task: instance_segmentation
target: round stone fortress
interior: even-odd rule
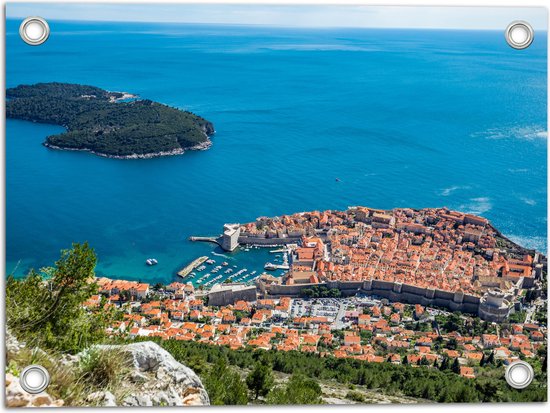
[[[506,298],[505,293],[497,289],[494,289],[489,291],[481,298],[478,310],[478,314],[480,318],[487,321],[502,322],[508,317],[511,305],[511,304]]]

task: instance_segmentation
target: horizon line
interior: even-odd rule
[[[175,24],[231,25],[259,27],[318,28],[396,29],[455,30],[504,31],[511,22],[518,20],[524,20],[530,23],[534,29],[548,31],[548,10],[541,7],[511,7],[411,6],[339,5],[338,4],[309,6],[305,5],[266,4],[260,5],[226,4],[188,4],[158,3],[154,7],[150,4],[92,3],[6,3],[6,18],[25,18],[29,16],[40,16],[46,19],[65,21],[112,22]]]
[[[171,25],[219,26],[238,27],[257,27],[291,29],[300,29],[304,30],[313,29],[323,29],[327,30],[338,29],[386,30],[400,30],[423,31],[456,31],[485,32],[504,32],[504,29],[488,28],[448,27],[419,27],[397,26],[388,27],[368,26],[317,26],[309,25],[305,26],[259,23],[241,23],[219,22],[194,22],[172,21],[148,20],[121,20],[76,18],[74,19],[47,19],[48,22],[73,23],[87,22],[90,23],[117,23],[138,24],[142,23],[146,24]],[[23,20],[29,16],[18,16],[6,17],[6,21],[10,21]],[[548,32],[547,28],[542,29],[538,28],[535,32]]]

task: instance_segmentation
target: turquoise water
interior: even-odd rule
[[[18,21],[7,20],[7,85],[54,81],[90,84],[110,90],[125,91],[194,112],[214,122],[217,132],[211,150],[152,160],[110,160],[83,153],[48,150],[40,144],[47,135],[61,131],[61,127],[7,120],[7,227],[7,271],[22,275],[30,268],[49,264],[73,241],[89,241],[99,255],[98,274],[152,282],[176,280],[175,272],[197,256],[217,252],[212,245],[187,242],[189,235],[218,235],[224,222],[247,222],[259,217],[319,209],[342,209],[354,204],[381,208],[446,206],[486,216],[507,235],[526,246],[546,251],[547,204],[546,169],[546,36],[538,35],[530,49],[518,52],[506,46],[500,32],[331,29],[327,30],[188,25],[51,22],[53,36],[41,47],[28,47],[17,37]],[[215,258],[258,272],[272,257],[267,250],[252,250]],[[144,266],[147,257],[158,258],[157,267]]]

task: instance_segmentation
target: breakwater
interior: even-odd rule
[[[178,273],[179,276],[184,278],[185,277],[189,274],[196,268],[198,267],[206,261],[208,260],[208,256],[201,256],[186,266],[181,270]]]

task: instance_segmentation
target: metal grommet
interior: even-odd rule
[[[22,372],[20,376],[20,386],[27,392],[31,394],[36,394],[40,393],[46,389],[50,382],[50,377],[48,371],[43,367],[39,365],[30,365],[25,368]]]
[[[21,24],[19,30],[20,35],[23,40],[28,44],[34,46],[40,45],[45,42],[48,38],[50,33],[50,29],[48,24],[44,18],[38,17],[27,17]]]
[[[516,389],[521,389],[525,388],[530,385],[534,377],[534,373],[533,369],[530,364],[523,361],[517,361],[512,363],[506,368],[505,377],[508,384],[512,387]]]
[[[530,46],[534,39],[534,31],[530,24],[524,21],[514,21],[507,26],[505,33],[505,37],[507,42],[512,48],[519,49],[524,49]]]

